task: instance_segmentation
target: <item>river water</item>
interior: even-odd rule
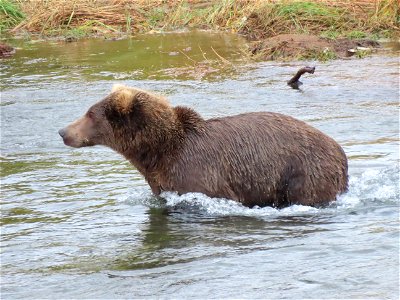
[[[399,50],[393,49],[364,59],[340,60],[327,63],[308,62],[316,67],[315,75],[304,75],[302,91],[290,89],[285,83],[305,62],[280,63],[276,62],[245,63],[240,61],[240,52],[245,43],[234,34],[190,33],[140,36],[127,40],[85,40],[74,43],[60,41],[10,42],[19,48],[15,56],[1,62],[1,299],[52,299],[193,298],[197,299],[226,298],[267,299],[286,298],[354,298],[399,299]],[[110,92],[113,83],[121,83],[166,94],[173,105],[188,105],[207,117],[223,116],[252,111],[271,111],[284,113],[305,121],[336,139],[343,147],[349,159],[350,190],[329,207],[320,209],[302,206],[294,206],[279,210],[271,208],[246,208],[226,199],[212,199],[200,194],[177,195],[166,192],[164,201],[154,198],[140,174],[117,154],[103,147],[76,149],[65,147],[57,131],[84,113],[88,107]]]

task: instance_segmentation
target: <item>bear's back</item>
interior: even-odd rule
[[[175,158],[168,175],[170,179],[164,183],[166,189],[176,190],[180,193],[193,192],[201,192],[213,197],[223,197],[239,201],[248,206],[261,206],[270,205],[279,207],[294,204],[306,204],[315,205],[322,204],[335,199],[336,195],[346,190],[347,184],[347,159],[342,149],[335,141],[318,130],[297,119],[277,113],[257,112],[206,120],[202,131],[198,132],[188,133],[185,142]]]

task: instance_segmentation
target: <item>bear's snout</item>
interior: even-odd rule
[[[66,134],[66,130],[63,128],[62,130],[61,128],[58,132],[61,137],[62,137],[63,139]]]
[[[58,131],[59,134],[62,138],[65,145],[73,147],[79,147],[78,143],[75,142],[76,138],[73,138],[69,133],[68,135],[68,130],[65,128],[63,128]]]
[[[58,132],[61,137],[62,137],[64,144],[68,146],[77,148],[89,146],[93,146],[99,144],[99,134],[93,122],[90,118],[85,115],[70,124],[64,128],[60,129]],[[99,127],[99,124],[96,125]]]

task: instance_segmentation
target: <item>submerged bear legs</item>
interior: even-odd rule
[[[283,170],[281,176],[278,186],[275,200],[273,206],[278,208],[285,207],[289,206],[293,204],[307,204],[311,200],[310,197],[309,192],[312,188],[307,181],[307,175],[304,169],[303,165],[298,158],[292,158],[288,160],[289,162]]]

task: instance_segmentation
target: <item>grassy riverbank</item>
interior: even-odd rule
[[[224,0],[218,1],[196,0],[179,1],[109,0],[100,1],[88,0],[50,0],[44,1],[24,0],[0,0],[0,12],[1,16],[0,27],[2,35],[8,34],[26,37],[37,35],[41,37],[61,37],[71,40],[88,36],[121,37],[137,33],[160,32],[189,28],[219,30],[241,33],[250,41],[261,41],[282,34],[306,34],[332,40],[344,38],[349,39],[367,38],[371,39],[400,37],[400,15],[398,0],[358,0],[354,1],[348,0],[335,1],[325,0],[302,1]]]
[[[131,34],[139,32],[164,31],[190,27],[205,29],[228,30],[242,33],[251,39],[259,39],[285,33],[303,33],[316,34],[330,38],[346,37],[351,38],[376,37],[381,36],[388,37],[399,34],[399,5],[397,0],[384,0],[370,1],[366,0],[354,1],[345,0],[339,1],[267,1],[257,0],[253,1],[237,0],[207,1],[137,1],[112,0],[104,1],[82,0],[54,0],[42,1],[0,0],[2,19],[0,25],[2,32],[10,31],[14,34],[20,33],[41,34],[45,36],[64,35],[73,35],[78,37],[91,35],[124,34]]]

